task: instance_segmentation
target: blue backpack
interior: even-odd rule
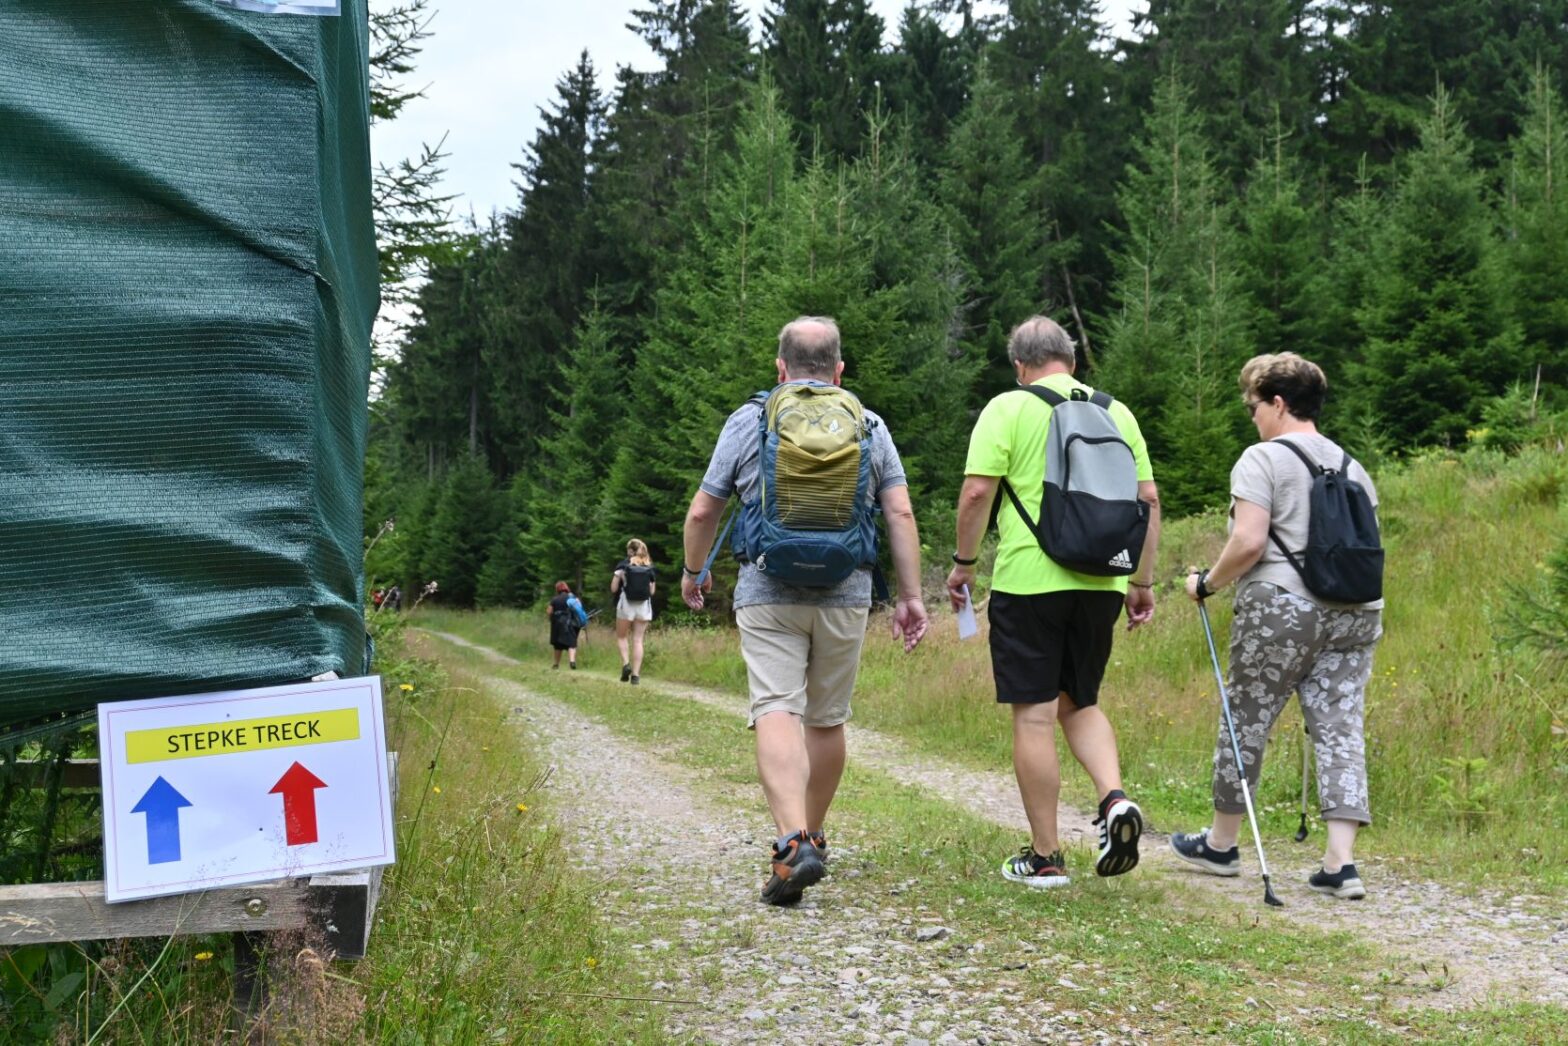
[[[572,620],[578,628],[586,626],[589,619],[583,605],[575,595],[571,593],[567,599],[566,605],[572,616]]]
[[[858,567],[875,567],[877,558],[876,507],[870,495],[872,425],[857,397],[841,387],[815,382],[787,382],[752,398],[759,406],[759,478],[757,499],[741,506],[731,545],[736,560],[750,563],[762,573],[784,583],[806,587],[830,587],[847,579]]]

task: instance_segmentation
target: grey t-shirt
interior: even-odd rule
[[[1231,470],[1231,497],[1253,503],[1269,511],[1271,527],[1293,554],[1305,549],[1308,538],[1310,493],[1314,476],[1292,451],[1267,440],[1248,447]],[[1257,563],[1239,580],[1238,587],[1252,581],[1265,581],[1321,605],[1339,608],[1347,605],[1327,601],[1311,593],[1300,576],[1271,538]],[[1322,434],[1294,434],[1284,437],[1305,452],[1309,459],[1324,468],[1338,469],[1343,464],[1344,450]],[[1363,487],[1375,507],[1379,502],[1372,480],[1359,463],[1352,461],[1348,476]],[[1383,600],[1368,603],[1348,605],[1368,609],[1382,608]]]
[[[737,494],[744,504],[757,498],[760,441],[759,437],[760,407],[749,401],[731,414],[723,428],[700,487],[711,496],[725,500]],[[846,607],[870,606],[872,583],[870,568],[860,568],[835,587],[811,588],[788,585],[761,573],[748,563],[742,563],[734,595],[734,606],[795,604]],[[863,413],[872,426],[869,499],[894,486],[907,485],[906,475],[895,446],[882,420],[868,409]]]

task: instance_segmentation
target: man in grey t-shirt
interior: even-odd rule
[[[784,584],[743,562],[734,599],[750,690],[750,724],[756,732],[759,775],[778,833],[763,901],[790,905],[823,876],[827,846],[823,825],[845,764],[844,730],[871,603],[871,571],[863,566],[834,587],[810,588]],[[712,578],[697,579],[730,496],[738,495],[744,505],[758,499],[760,406],[749,401],[728,418],[685,520],[682,595],[689,607],[701,609]],[[892,620],[892,633],[911,651],[925,634],[928,622],[920,591],[919,540],[903,467],[885,424],[868,410],[864,415],[872,427],[869,497],[879,500],[886,522],[899,593]],[[831,318],[801,317],[782,328],[777,363],[778,382],[810,382],[839,385],[843,370],[838,330]]]

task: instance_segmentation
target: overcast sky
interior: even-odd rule
[[[429,85],[426,97],[410,104],[396,123],[373,130],[373,146],[378,162],[391,162],[417,153],[421,142],[434,143],[446,134],[446,191],[460,197],[453,203],[460,217],[472,210],[480,218],[515,203],[512,163],[520,161],[537,128],[539,107],[553,101],[556,81],[585,47],[590,53],[605,93],[613,90],[615,68],[621,65],[652,69],[656,61],[640,39],[625,27],[635,0],[435,0],[438,11],[412,82]],[[1101,0],[1108,17],[1119,31],[1125,32],[1133,9],[1146,10],[1146,0]],[[894,32],[906,0],[873,0],[872,6]],[[764,0],[744,0],[742,6],[750,10],[754,37]]]

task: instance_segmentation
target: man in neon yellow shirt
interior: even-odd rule
[[[1073,754],[1089,774],[1099,794],[1097,875],[1119,875],[1136,866],[1143,819],[1137,806],[1123,794],[1114,729],[1096,702],[1118,619],[1125,605],[1129,630],[1152,619],[1154,608],[1152,585],[1159,532],[1158,497],[1144,439],[1129,409],[1114,401],[1107,410],[1132,452],[1137,470],[1137,497],[1149,506],[1149,526],[1133,577],[1093,576],[1072,571],[1052,560],[1008,499],[1003,499],[998,517],[999,543],[988,610],[991,653],[998,701],[1012,707],[1014,767],[1032,835],[1030,844],[1003,865],[1003,877],[1040,889],[1068,884],[1058,833],[1059,770],[1054,731],[1059,722]],[[955,609],[962,606],[974,584],[974,566],[1003,477],[1025,505],[1038,504],[1043,493],[1048,425],[1054,408],[1036,396],[1009,393],[996,396],[983,410],[972,432],[957,518],[957,543],[947,587]],[[1086,387],[1074,379],[1075,345],[1058,323],[1036,315],[1012,330],[1007,350],[1020,386],[1039,384],[1063,396]]]

